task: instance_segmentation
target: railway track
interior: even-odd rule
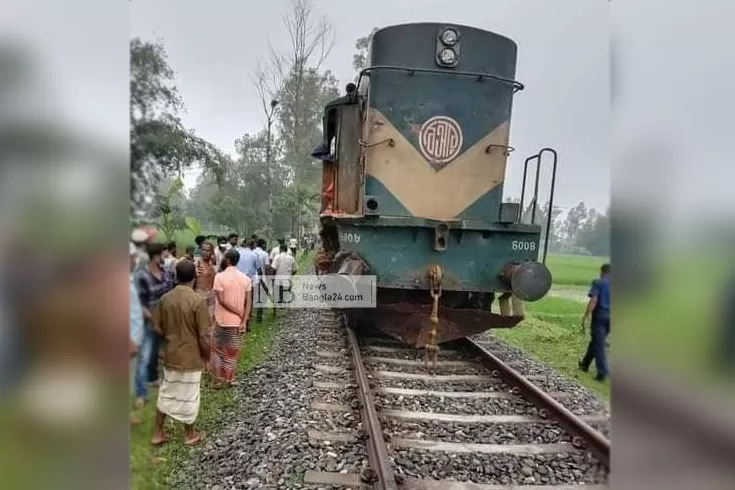
[[[351,329],[341,328],[335,314],[325,311],[318,331],[317,358],[311,400],[315,429],[309,432],[310,443],[323,447],[328,451],[336,445],[363,456],[361,466],[334,467],[332,471],[306,472],[304,484],[335,488],[486,490],[518,488],[545,488],[558,490],[571,488],[606,489],[609,460],[609,413],[577,403],[574,393],[558,391],[554,381],[520,363],[515,365],[503,361],[485,345],[469,339],[448,344],[442,349],[434,374],[426,373],[422,358],[423,351],[407,348],[386,337],[358,338]]]

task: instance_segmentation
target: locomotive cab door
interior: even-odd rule
[[[354,94],[348,92],[348,95],[332,102],[325,107],[324,122],[324,140],[322,148],[329,151],[328,156],[320,157],[323,162],[322,199],[322,214],[338,214],[355,215],[359,214],[362,191],[362,157],[359,144],[359,140],[362,129],[361,118],[361,106]]]

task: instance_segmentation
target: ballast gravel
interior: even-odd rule
[[[363,431],[357,408],[352,367],[345,334],[329,322],[323,311],[291,311],[282,321],[283,326],[266,359],[242,379],[236,388],[237,404],[224,413],[217,427],[201,447],[190,450],[190,459],[170,478],[170,487],[180,489],[337,489],[326,485],[305,485],[302,480],[305,470],[347,473],[355,473],[368,465],[364,442],[309,441],[309,431],[345,433],[353,436]],[[390,447],[396,473],[410,477],[499,484],[529,484],[598,483],[607,481],[607,470],[589,455],[581,452],[537,455],[511,454],[449,453],[416,449],[409,450]],[[381,416],[383,430],[389,440],[394,438],[489,444],[545,444],[570,442],[572,437],[552,421],[527,424],[495,424],[397,420]],[[605,414],[609,408],[586,389],[488,334],[476,338],[504,361],[514,363],[522,374],[543,377],[532,381],[543,390],[566,393],[559,401],[577,414]],[[380,408],[463,414],[534,414],[536,410],[522,399],[486,398],[478,400],[374,393]],[[490,377],[486,382],[386,379],[370,375],[372,388],[391,387],[440,391],[507,392],[511,387]],[[363,356],[423,361],[423,350],[400,348],[392,339],[361,339]],[[423,373],[423,366],[369,361],[365,359],[368,371],[375,369],[405,373]],[[438,374],[489,374],[483,367],[443,366],[437,369]],[[439,360],[473,362],[475,357],[449,346]],[[314,402],[339,405],[348,409],[344,412],[315,408]],[[330,389],[313,386],[318,383],[348,384],[347,388]],[[609,423],[593,423],[593,427],[609,435]],[[340,368],[341,372],[318,371],[319,366]]]
[[[342,414],[311,410],[316,349],[321,349],[315,325],[324,323],[318,310],[291,311],[283,317],[281,329],[264,361],[239,380],[240,385],[235,387],[237,402],[233,408],[222,413],[220,422],[201,447],[190,450],[189,460],[170,477],[170,487],[183,490],[276,489],[308,489],[329,488],[323,485],[305,485],[302,481],[305,470],[346,472],[355,472],[368,464],[363,443],[317,442],[308,440],[308,432],[315,430],[349,430],[355,427],[356,421],[345,418]],[[341,338],[338,332],[333,338]]]

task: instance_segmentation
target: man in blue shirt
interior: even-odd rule
[[[600,278],[593,280],[588,296],[589,300],[583,317],[581,326],[583,331],[588,318],[591,316],[590,330],[591,338],[585,356],[579,363],[579,368],[586,372],[594,359],[597,372],[596,381],[604,381],[609,375],[609,368],[607,362],[605,350],[606,339],[610,331],[610,264],[602,264]]]
[[[257,268],[258,270],[260,260],[258,254],[253,250],[249,238],[243,241],[242,246],[236,247],[236,249],[240,255],[240,258],[236,266],[238,270],[247,276],[250,280],[254,287],[258,284],[257,279],[258,281]]]
[[[253,298],[255,302],[258,296],[259,276],[258,270],[262,270],[261,257],[255,249],[256,245],[255,240],[251,239],[244,239],[241,247],[236,248],[240,255],[240,259],[236,265],[237,269],[248,277],[251,282],[253,290]],[[254,310],[262,311],[262,308],[251,308],[251,318],[256,314]]]

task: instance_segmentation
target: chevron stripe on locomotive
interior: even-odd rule
[[[507,157],[513,149],[508,144],[513,95],[524,87],[515,80],[517,47],[514,41],[498,34],[466,26],[434,23],[419,23],[386,27],[373,33],[369,50],[369,66],[361,71],[356,84],[349,84],[345,95],[325,105],[322,143],[312,155],[322,161],[322,205],[320,214],[322,246],[315,260],[318,273],[353,276],[365,274],[377,276],[377,308],[344,311],[351,325],[376,329],[406,344],[432,351],[440,343],[477,334],[490,328],[514,328],[523,318],[523,302],[544,298],[551,286],[551,275],[539,253],[546,245],[541,243],[541,228],[534,217],[521,219],[525,191],[520,203],[502,202]],[[537,164],[532,203],[535,212],[542,156],[552,156],[551,205],[556,169],[556,152],[548,147],[525,160],[523,186],[525,190],[529,164]]]

